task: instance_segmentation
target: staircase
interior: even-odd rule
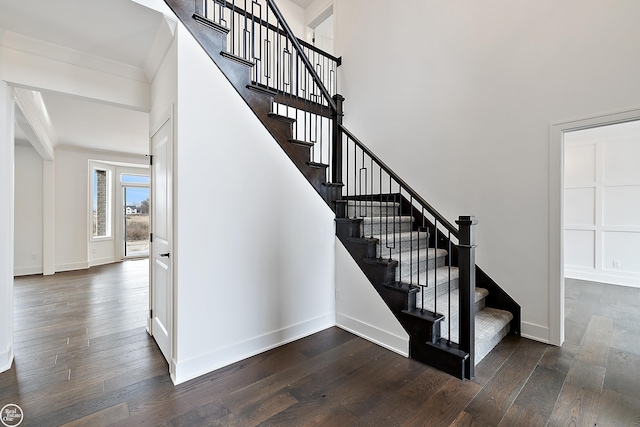
[[[294,36],[273,0],[165,0],[170,7],[236,89],[285,152],[317,192],[336,213],[336,235],[410,336],[410,356],[460,378],[473,378],[475,365],[508,333],[520,333],[520,308],[497,284],[475,265],[475,218],[461,216],[455,225],[449,223],[342,125],[342,98],[337,92],[336,71],[342,60],[319,50]]]
[[[402,313],[409,316],[427,312],[438,313],[443,316],[439,318],[440,340],[459,343],[459,288],[458,284],[459,268],[451,265],[448,250],[429,247],[426,232],[415,231],[413,216],[400,216],[399,203],[372,201],[364,202],[348,201],[347,216],[361,224],[356,236],[340,236],[352,241],[366,235],[370,239],[376,240],[376,254],[374,258],[369,258],[369,262],[382,259],[385,252],[394,267],[394,280],[388,289],[402,288],[402,283],[413,283],[412,291],[415,295],[415,303],[411,297]],[[486,307],[486,297],[490,294],[487,289],[475,287],[474,304],[476,345],[475,350],[475,360],[476,364],[485,357],[488,352],[508,334],[513,316],[509,311]],[[410,250],[402,250],[412,238],[417,242]],[[395,234],[399,237],[396,242],[389,241]]]

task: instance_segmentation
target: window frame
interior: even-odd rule
[[[89,241],[94,242],[115,240],[114,215],[114,185],[113,181],[115,172],[113,167],[104,163],[90,161],[89,174],[89,180],[88,215]],[[96,172],[101,171],[106,172],[106,234],[101,236],[94,235],[93,221],[94,201],[97,205],[96,185],[97,187]]]

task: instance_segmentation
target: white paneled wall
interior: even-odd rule
[[[625,123],[566,133],[565,138],[565,205],[564,209],[565,235],[565,276],[570,277],[640,287],[640,120]]]

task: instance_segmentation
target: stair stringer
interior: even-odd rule
[[[270,114],[273,99],[273,95],[265,91],[255,90],[251,77],[251,64],[240,58],[234,58],[228,54],[222,54],[226,48],[226,35],[224,31],[216,30],[219,26],[202,18],[195,19],[193,11],[193,2],[180,0],[164,0],[207,54],[230,82],[235,89],[297,167],[332,210],[336,210],[335,201],[338,197],[340,187],[327,183],[325,169],[309,163],[310,149],[291,142],[292,134],[292,123],[288,120],[283,120]]]

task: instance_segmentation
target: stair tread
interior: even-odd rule
[[[268,116],[275,119],[290,123],[294,123],[296,120],[297,119],[293,118],[276,113],[268,113]]]
[[[222,51],[221,50],[220,55],[226,59],[239,63],[248,67],[252,67],[256,65],[253,61],[245,59],[245,58],[232,54],[226,51]]]
[[[310,148],[314,146],[315,144],[311,142],[304,141],[295,139],[289,139],[289,142],[292,144]]]
[[[348,200],[349,207],[350,206],[361,206],[363,207],[368,205],[371,206],[400,206],[400,202],[388,201],[363,200]]]
[[[400,259],[410,261],[408,260],[414,261],[438,258],[445,257],[448,255],[448,251],[444,249],[428,248],[416,248],[415,250],[402,252],[392,255],[392,258],[398,260]]]
[[[403,216],[397,215],[399,216],[366,216],[362,218],[365,223],[381,223],[387,220],[389,223],[398,222],[408,222],[413,223],[414,219],[412,216],[407,216],[403,215]]]
[[[328,168],[329,166],[329,165],[321,163],[313,162],[307,162],[307,165],[311,166],[309,167],[320,168]]]
[[[507,311],[489,307],[487,307],[476,314],[476,340],[479,341],[493,337],[497,333],[507,324],[513,319],[513,314]]]
[[[404,231],[396,234],[396,240],[412,240],[416,241],[421,240],[425,240],[426,233],[417,231]],[[382,240],[388,240],[387,237],[392,237],[385,234],[378,235],[373,236]]]
[[[400,280],[404,282],[409,282],[417,285],[426,286],[428,290],[434,287],[434,286],[439,287],[449,282],[449,278],[452,281],[459,279],[459,268],[453,266],[449,269],[448,265],[426,271],[420,271],[420,273],[407,271],[400,273]],[[409,280],[410,277],[413,280]]]

